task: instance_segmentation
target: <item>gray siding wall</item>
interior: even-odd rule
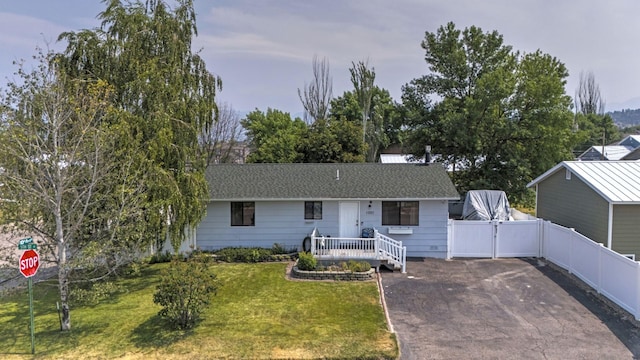
[[[601,154],[596,150],[592,148],[590,148],[590,149],[579,157],[580,160],[584,161],[601,160]]]
[[[323,220],[304,220],[304,201],[257,201],[255,205],[255,226],[230,226],[230,202],[212,202],[208,204],[206,217],[200,224],[196,232],[197,247],[203,250],[212,250],[228,247],[257,247],[270,248],[275,242],[301,250],[303,240],[316,226],[322,235],[339,236],[338,201],[323,201]],[[407,248],[407,256],[416,257],[434,257],[445,258],[447,251],[447,231],[448,205],[446,201],[420,201],[419,226],[413,228],[412,235],[388,234],[388,226],[382,226],[382,201],[360,201],[360,212],[361,228],[373,227],[382,233],[402,242]]]
[[[640,260],[640,205],[614,205],[613,232],[612,236],[613,238],[612,250],[616,251],[622,254],[635,254],[636,260]]]
[[[571,228],[595,241],[607,244],[608,210],[608,203],[573,173],[570,180],[565,180],[565,170],[561,169],[551,176],[538,184],[537,205],[536,211],[538,217],[548,220],[560,225]]]

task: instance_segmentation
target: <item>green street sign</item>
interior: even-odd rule
[[[27,238],[21,239],[18,244],[18,249],[21,250],[27,250],[31,249],[33,250],[37,250],[37,244],[33,242],[32,236]]]

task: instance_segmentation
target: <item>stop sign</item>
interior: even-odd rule
[[[26,277],[31,277],[35,275],[38,269],[40,264],[39,257],[38,253],[34,250],[29,249],[25,251],[21,256],[19,262],[19,269],[22,274]]]

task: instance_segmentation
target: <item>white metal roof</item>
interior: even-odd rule
[[[414,159],[411,155],[405,154],[380,154],[380,163],[385,163],[389,164],[394,163],[420,163],[424,162],[424,159]]]
[[[560,163],[531,182],[526,187],[530,187],[534,186],[556,172],[563,169],[567,169],[604,198],[608,202],[616,204],[624,204],[635,203],[640,204],[640,161],[566,161]]]
[[[632,146],[637,147],[640,143],[640,135],[629,135],[624,138],[618,142],[619,146],[621,144],[628,146]]]
[[[628,154],[634,149],[632,146],[622,145],[605,145],[604,148],[604,157],[608,160],[619,160]],[[593,146],[578,157],[581,158],[585,155],[593,151],[598,154],[602,154],[603,146]]]

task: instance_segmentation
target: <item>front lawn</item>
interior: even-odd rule
[[[71,307],[72,331],[61,334],[56,310],[57,290],[54,286],[41,283],[34,286],[34,299],[36,331],[36,357],[61,359],[94,358],[167,358],[190,359],[225,358],[351,358],[365,359],[396,358],[398,351],[394,337],[387,330],[375,282],[311,282],[289,281],[284,278],[286,263],[262,263],[258,264],[212,264],[211,268],[218,276],[222,284],[200,324],[194,330],[183,332],[166,330],[163,322],[156,315],[160,308],[151,301],[161,270],[169,264],[157,264],[143,268],[142,276],[121,281],[128,291],[94,306]],[[0,358],[30,358],[30,347],[27,289],[0,299]]]

